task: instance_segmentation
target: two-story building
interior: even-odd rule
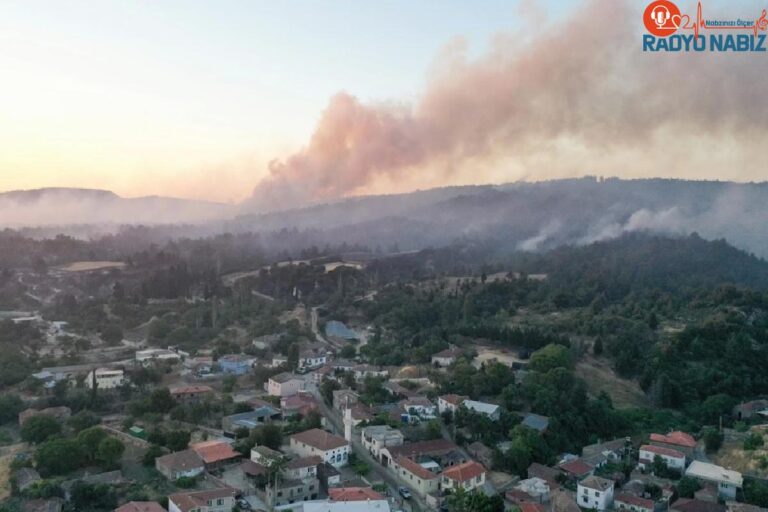
[[[449,411],[454,414],[455,414],[458,409],[464,401],[468,399],[468,397],[454,394],[447,394],[438,397],[438,410],[440,414],[442,414],[447,411]]]
[[[736,499],[737,492],[743,485],[743,479],[742,474],[736,471],[730,470],[714,464],[698,461],[693,461],[688,467],[685,472],[685,476],[696,478],[702,481],[714,484],[717,488],[718,496],[724,500],[727,501]]]
[[[431,471],[409,457],[398,455],[392,462],[390,467],[402,482],[422,497],[435,492],[439,489],[440,480],[439,475]]]
[[[241,354],[229,354],[220,357],[217,362],[223,373],[229,375],[244,375],[250,371],[253,360],[251,357]]]
[[[270,377],[266,386],[268,394],[272,396],[287,397],[295,394],[305,389],[305,383],[304,379],[292,373],[284,372],[277,375]]]
[[[383,452],[383,448],[401,446],[404,442],[404,436],[402,432],[387,425],[376,425],[362,428],[361,438],[364,448],[376,458],[383,466],[387,467],[391,461]]]
[[[613,505],[614,484],[613,481],[600,477],[592,475],[578,482],[577,491],[577,502],[580,507],[600,511],[609,510]]]
[[[322,458],[322,460],[336,467],[340,467],[345,466],[348,462],[350,450],[350,445],[345,439],[320,429],[313,429],[290,436],[290,447],[293,452],[301,456],[306,457],[316,455]]]
[[[98,389],[113,389],[123,385],[125,381],[124,373],[123,369],[101,368],[90,371],[84,381],[85,387],[92,388],[95,382]]]
[[[193,478],[201,474],[205,471],[205,464],[202,458],[193,450],[189,449],[165,455],[155,459],[155,469],[169,480],[174,481],[182,477]]]
[[[682,452],[661,446],[651,445],[642,445],[639,450],[639,459],[638,466],[644,470],[651,470],[656,456],[660,457],[666,464],[668,468],[682,473],[686,465],[686,455]]]
[[[182,386],[171,388],[170,391],[171,396],[179,403],[187,405],[200,403],[212,396],[213,392],[211,387],[204,385],[192,385],[188,386]]]

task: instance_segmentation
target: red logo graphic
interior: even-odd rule
[[[652,34],[659,37],[663,37],[668,36],[676,32],[680,25],[681,13],[677,6],[669,0],[656,0],[649,4],[645,10],[643,17],[644,24],[647,30]]]

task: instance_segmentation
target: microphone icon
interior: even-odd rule
[[[651,12],[651,17],[658,28],[661,29],[666,25],[667,21],[671,18],[671,14],[665,6],[661,5],[657,5]]]

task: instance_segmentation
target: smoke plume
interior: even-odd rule
[[[497,36],[484,56],[469,59],[466,45],[457,40],[437,57],[422,96],[413,104],[392,103],[368,104],[345,92],[332,97],[307,145],[301,151],[270,164],[268,174],[256,187],[250,204],[259,210],[282,209],[371,191],[377,182],[410,183],[421,173],[435,178],[431,185],[514,179],[523,176],[536,179],[602,173],[624,176],[658,176],[753,179],[756,162],[762,157],[759,145],[767,133],[768,104],[763,95],[763,67],[756,65],[756,54],[718,53],[643,53],[641,7],[626,0],[589,0],[565,20],[526,28],[523,33]],[[478,176],[479,169],[495,169],[491,174]],[[742,169],[727,177],[725,169]]]

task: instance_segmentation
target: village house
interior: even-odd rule
[[[305,416],[311,412],[318,409],[319,405],[316,399],[311,393],[301,391],[289,396],[283,396],[280,401],[282,413],[285,418],[297,415]]]
[[[564,477],[564,473],[562,470],[534,462],[527,469],[527,474],[528,478],[540,478],[555,485],[559,485],[558,481]]]
[[[392,447],[385,447],[381,449],[381,456],[386,457],[390,460],[395,460],[397,456],[405,456],[415,460],[424,457],[438,460],[443,467],[448,467],[466,462],[466,457],[462,454],[461,450],[456,444],[449,440],[441,438],[437,439],[410,443]]]
[[[370,501],[375,501],[386,500],[386,498],[381,494],[375,491],[370,487],[341,487],[328,490],[329,498],[332,502],[347,502]]]
[[[93,387],[94,383],[94,376],[97,389],[113,389],[123,385],[125,381],[124,373],[123,369],[97,368],[88,373],[83,383],[89,389]]]
[[[354,366],[351,370],[355,377],[356,381],[361,382],[368,377],[381,377],[386,378],[389,376],[388,371],[379,367],[375,366],[364,364]]]
[[[285,465],[284,472],[285,479],[280,481],[276,487],[267,487],[267,502],[272,506],[278,506],[298,502],[317,499],[320,491],[317,468],[323,461],[318,455],[291,460]]]
[[[726,507],[718,502],[706,501],[695,499],[680,498],[671,505],[669,509],[670,512],[726,512]]]
[[[625,438],[620,438],[610,441],[584,446],[582,449],[582,460],[596,467],[600,467],[607,462],[616,462],[622,460],[628,452],[628,447],[629,441]]]
[[[650,444],[679,451],[684,453],[688,459],[692,458],[694,450],[696,446],[696,440],[689,434],[679,431],[675,431],[665,435],[653,433],[650,436]]]
[[[446,394],[438,397],[438,410],[441,415],[446,411],[450,411],[451,413],[455,414],[458,409],[464,401],[468,399],[468,397],[454,394]]]
[[[309,369],[318,368],[327,363],[327,355],[325,351],[318,349],[307,348],[300,351],[298,362],[298,367],[301,369]]]
[[[155,362],[170,362],[175,363],[181,360],[181,355],[174,351],[166,349],[153,348],[142,350],[135,352],[135,359],[137,363],[143,366],[146,366]]]
[[[409,457],[403,456],[399,456],[392,462],[391,467],[399,479],[418,494],[422,496],[438,491],[440,480],[439,475],[431,471]]]
[[[155,469],[169,480],[174,481],[183,477],[192,478],[202,474],[205,470],[205,464],[202,458],[192,449],[185,450],[165,455],[155,459]]]
[[[210,440],[190,445],[190,448],[198,454],[202,459],[205,465],[206,471],[212,471],[223,467],[236,461],[242,457],[240,453],[235,451],[228,442],[217,440]]]
[[[614,509],[618,511],[639,512],[654,512],[654,504],[653,500],[640,497],[626,493],[618,493],[614,499]]]
[[[272,449],[266,446],[254,446],[251,450],[251,461],[258,463],[266,467],[268,467],[275,462],[282,460],[284,458],[284,454],[278,451]]]
[[[558,465],[558,468],[564,472],[569,479],[574,480],[580,480],[585,478],[594,474],[595,467],[578,458]]]
[[[231,488],[220,488],[208,490],[178,493],[168,496],[168,512],[231,512],[235,504],[235,490]]]
[[[400,402],[399,405],[406,411],[408,415],[413,416],[421,420],[435,419],[437,412],[437,408],[429,399],[423,396],[420,396],[407,399]]]
[[[203,385],[193,385],[189,386],[182,386],[169,389],[171,395],[178,403],[186,405],[197,404],[202,402],[213,394],[213,390],[209,386]]]
[[[284,397],[293,395],[305,389],[305,381],[300,377],[294,374],[286,372],[284,372],[277,375],[270,377],[265,386],[269,395],[274,396]]]
[[[485,468],[491,470],[493,463],[493,450],[481,442],[477,441],[472,443],[467,447],[467,451],[471,457],[480,462]]]
[[[219,367],[224,374],[229,375],[234,375],[238,376],[247,374],[250,370],[253,362],[253,358],[242,354],[229,354],[220,357],[217,362]]]
[[[453,347],[448,349],[438,352],[432,355],[431,360],[432,365],[436,366],[445,367],[449,366],[455,362],[457,358],[463,355],[463,350],[457,347]]]
[[[403,446],[404,438],[402,432],[387,425],[376,425],[362,428],[361,438],[364,448],[370,453],[385,467],[389,466],[390,461],[386,456],[382,454],[382,450],[387,447]]]
[[[289,364],[288,363],[288,357],[283,355],[273,355],[271,365],[274,368],[280,367],[280,366]]]
[[[758,399],[736,405],[733,409],[733,416],[738,420],[745,420],[750,419],[756,415],[760,415],[764,418],[768,417],[768,400],[762,399]]]
[[[580,507],[588,509],[593,509],[599,511],[609,510],[613,505],[614,483],[610,480],[596,476],[589,476],[578,482],[577,488],[577,502]]]
[[[307,456],[318,455],[326,462],[336,467],[345,466],[348,462],[350,450],[350,445],[345,439],[334,435],[319,429],[313,429],[290,436],[290,446],[292,451],[301,456]]]
[[[483,415],[496,422],[500,417],[501,411],[498,405],[478,401],[470,400],[463,400],[462,405],[472,412]]]
[[[716,485],[719,497],[726,501],[736,499],[737,490],[742,488],[743,484],[743,478],[741,473],[718,466],[714,464],[698,461],[693,461],[688,467],[685,472],[686,476],[698,479]]]
[[[660,446],[652,445],[642,445],[639,450],[639,459],[638,466],[642,469],[647,471],[652,468],[655,457],[660,457],[666,464],[669,469],[676,470],[682,473],[685,468],[686,460],[685,454],[679,451]]]
[[[513,489],[523,494],[513,494],[513,498],[526,500],[538,503],[547,503],[550,501],[551,489],[551,484],[546,480],[536,477],[520,480]]]
[[[140,501],[131,501],[117,508],[116,508],[114,512],[167,512],[160,504],[156,502]]]
[[[486,470],[482,465],[475,461],[469,461],[464,463],[451,467],[443,471],[441,475],[440,482],[441,489],[446,490],[452,490],[460,488],[469,491],[482,487],[486,479]]]

